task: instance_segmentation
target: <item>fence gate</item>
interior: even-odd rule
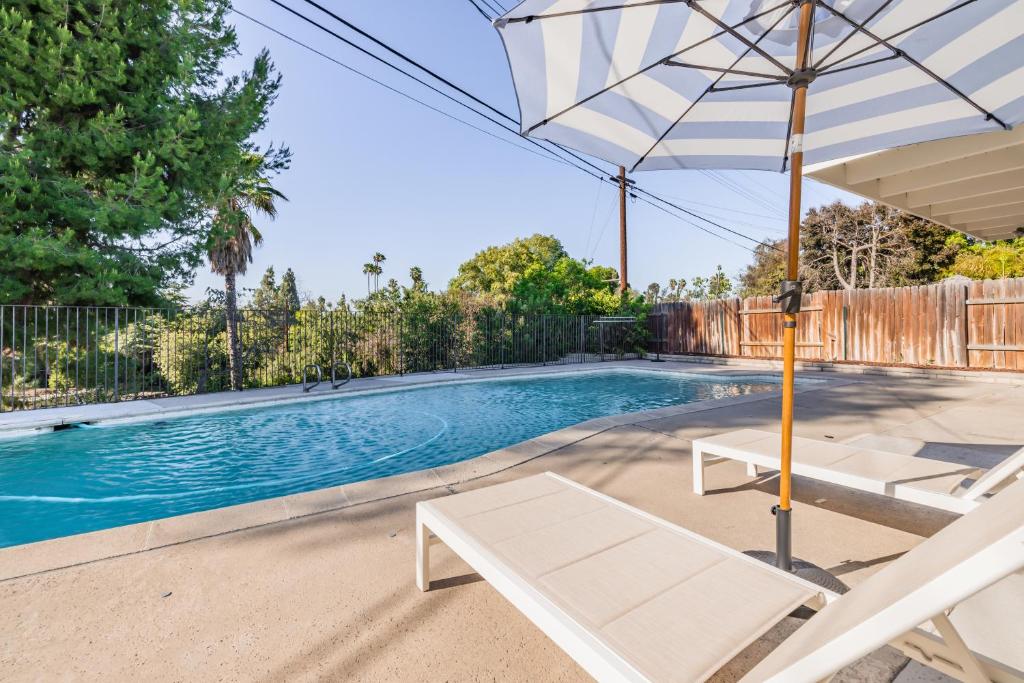
[[[742,307],[739,311],[741,336],[740,347],[742,356],[757,358],[778,358],[782,356],[783,340],[783,317],[778,305],[771,296],[749,297],[742,301]],[[801,311],[797,318],[796,339],[796,358],[802,360],[820,360],[824,358],[823,323],[823,306],[820,293],[803,296]]]
[[[1008,279],[971,282],[968,286],[965,321],[967,345],[967,359],[969,367],[1017,370],[1024,370],[1024,279]]]

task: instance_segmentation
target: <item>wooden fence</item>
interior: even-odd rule
[[[1024,278],[967,282],[957,281],[918,287],[824,291],[804,295],[797,330],[797,359],[810,360],[861,362],[897,365],[1024,370]],[[649,319],[652,352],[755,358],[780,358],[782,349],[782,317],[770,296],[741,299],[657,304]]]

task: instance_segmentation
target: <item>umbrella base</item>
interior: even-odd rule
[[[823,588],[839,594],[849,592],[849,587],[835,576],[814,564],[794,557],[792,563],[792,573]],[[745,555],[774,566],[776,565],[776,553],[771,551],[757,550],[742,551]]]

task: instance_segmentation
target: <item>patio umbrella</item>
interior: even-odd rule
[[[676,169],[752,169],[790,172],[787,276],[778,298],[784,319],[781,451],[776,560],[780,567],[791,569],[790,490],[795,334],[802,290],[798,277],[800,208],[803,163],[821,162],[918,142],[1010,128],[1024,120],[1024,0],[526,0],[495,22],[506,49],[519,102],[523,134],[562,144],[634,171]]]

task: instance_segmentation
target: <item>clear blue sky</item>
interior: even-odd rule
[[[289,266],[296,272],[301,293],[335,300],[343,293],[359,297],[367,292],[362,266],[376,250],[386,254],[385,275],[406,282],[409,266],[420,265],[431,288],[444,288],[460,263],[482,248],[539,232],[558,236],[571,255],[618,267],[617,190],[575,169],[539,157],[459,124],[348,72],[234,13],[229,16],[239,32],[241,55],[227,70],[243,69],[266,46],[283,76],[283,86],[262,141],[284,142],[295,152],[292,168],[277,179],[277,186],[289,197],[275,222],[258,221],[266,239],[240,286],[254,287],[267,266],[273,265],[279,276]],[[503,110],[518,116],[509,70],[497,33],[466,0],[399,1],[395,0],[319,0],[324,5]],[[787,176],[753,171],[720,172],[718,179],[698,171],[644,172],[634,177],[641,186],[758,239],[784,235]],[[702,232],[639,201],[629,205],[630,284],[641,291],[649,282],[711,274],[718,263],[733,277],[750,261],[751,252]],[[367,58],[265,0],[236,0],[236,8],[360,70],[464,118],[473,116]],[[804,206],[850,197],[808,179]],[[198,299],[209,286],[222,286],[204,265],[187,294]],[[300,0],[282,1],[346,35],[345,29]]]

